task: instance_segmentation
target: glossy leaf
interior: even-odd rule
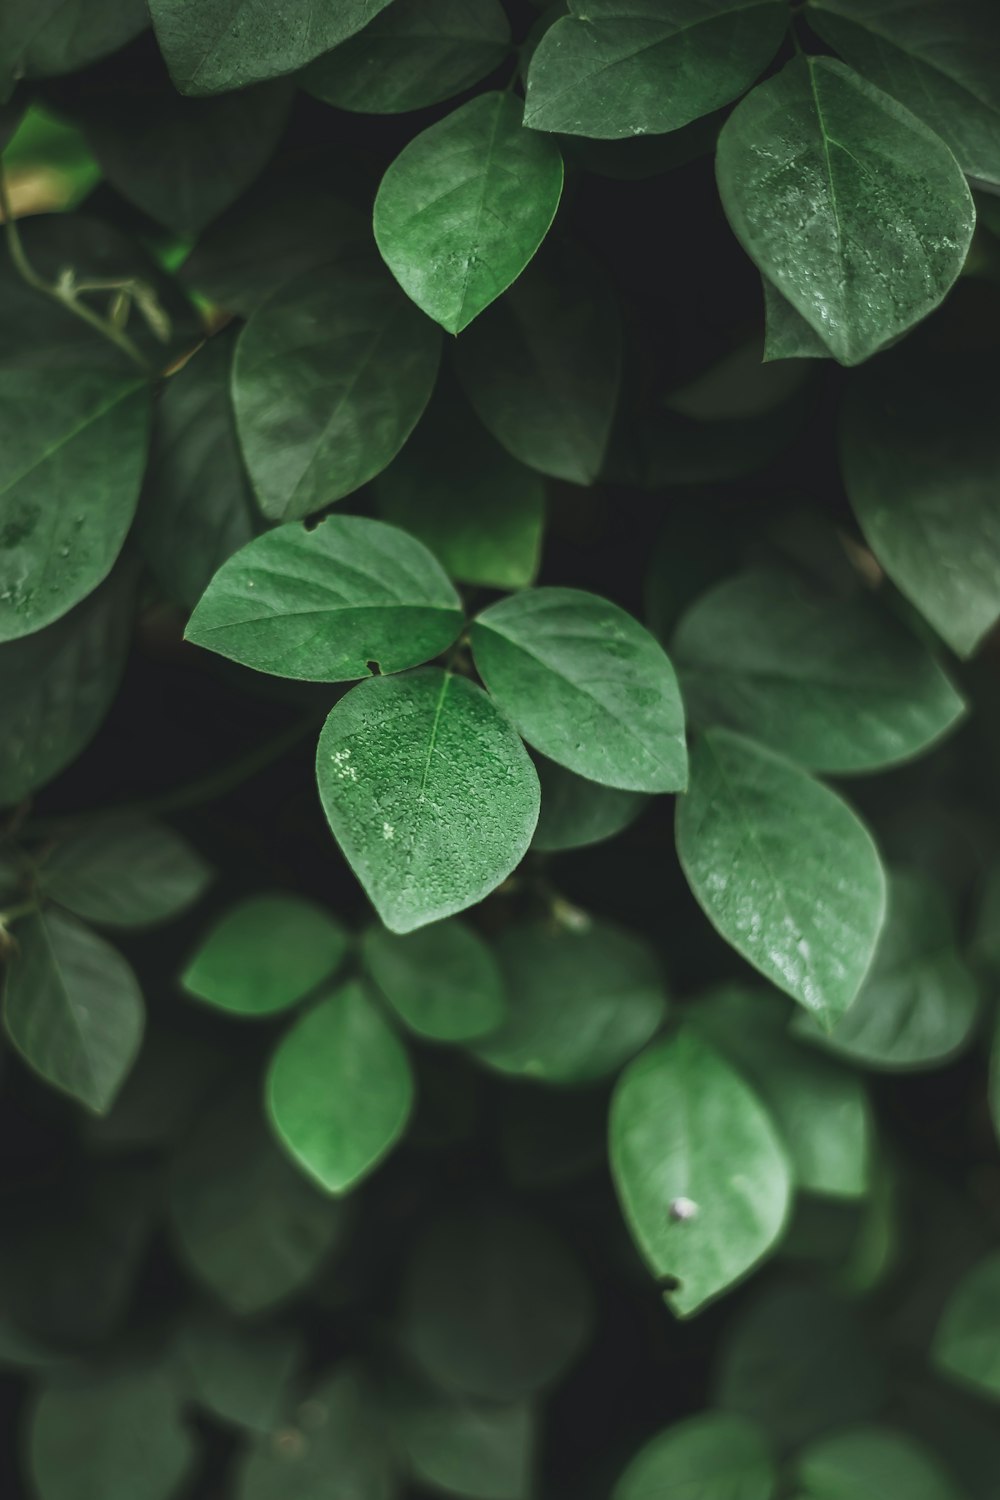
[[[187,639],[257,670],[308,681],[345,681],[371,676],[373,665],[386,674],[423,663],[447,649],[461,630],[464,616],[460,599],[433,554],[403,530],[360,516],[330,516],[310,530],[291,523],[253,540],[221,566],[196,608],[185,631]]]
[[[461,331],[517,278],[538,249],[555,216],[562,189],[563,165],[556,145],[522,128],[522,104],[513,94],[492,92],[476,97],[410,141],[383,176],[374,207],[374,233],[381,254],[408,296],[430,317],[454,334]]]
[[[827,57],[799,57],[754,90],[732,113],[719,137],[717,171],[724,207],[734,230],[749,255],[844,365],[858,364],[919,322],[939,304],[961,271],[976,219],[970,194],[950,149],[915,116],[842,64]]]
[[[166,382],[154,411],[151,449],[136,526],[138,542],[148,567],[167,596],[176,603],[193,608],[222,563],[258,533],[264,524],[248,482],[237,440],[229,388],[235,328],[213,337]]]
[[[798,1456],[795,1467],[798,1480],[811,1500],[879,1500],[890,1494],[906,1495],[909,1500],[962,1500],[961,1493],[937,1457],[912,1438],[885,1427],[868,1426],[849,1429],[815,1443]]]
[[[478,1057],[499,1072],[555,1084],[584,1084],[615,1072],[646,1043],[662,1022],[665,1011],[665,989],[656,955],[645,943],[622,929],[589,921],[581,930],[539,923],[510,926],[499,941],[497,951],[508,995],[508,1015],[501,1027],[473,1049]]]
[[[666,1301],[680,1317],[690,1316],[741,1278],[772,1248],[785,1223],[791,1187],[789,1165],[775,1130],[758,1098],[727,1063],[692,1031],[686,1029],[646,1050],[623,1074],[613,1095],[609,1128],[611,1170],[626,1220],[638,1247],[655,1276],[667,1279]]]
[[[451,1042],[467,1041],[494,1032],[504,1019],[506,1007],[503,979],[490,947],[469,927],[454,919],[447,919],[400,937],[377,925],[368,929],[361,944],[365,968],[398,1016],[415,1033],[432,1041]]]
[[[570,15],[555,20],[533,53],[527,80],[525,121],[533,129],[608,139],[675,131],[729,102],[752,84],[778,50],[789,20],[779,0],[667,0],[570,0]]]
[[[682,790],[687,782],[687,763],[683,707],[672,666],[661,647],[632,617],[611,602],[580,590],[543,588],[502,600],[479,615],[470,635],[476,665],[488,689],[527,740],[549,758],[580,775],[623,790],[658,792]]]
[[[506,57],[511,47],[510,26],[498,0],[395,0],[360,32],[309,66],[301,80],[308,91],[328,104],[362,113],[393,114],[426,107],[461,93],[494,70]]]
[[[766,328],[763,358],[765,362],[824,358],[831,358],[832,351],[812,326],[765,276],[762,280]]]
[[[243,1318],[277,1305],[312,1279],[342,1236],[346,1222],[343,1207],[321,1193],[299,1173],[271,1139],[256,1095],[228,1092],[213,1101],[178,1148],[171,1161],[168,1206],[174,1241],[194,1277],[231,1311]]]
[[[896,365],[853,384],[844,410],[841,437],[841,462],[845,488],[872,552],[893,581],[959,656],[969,656],[1000,616],[1000,518],[995,501],[995,474],[1000,450],[992,417],[997,393],[992,383],[957,376],[945,369],[934,379],[912,378],[907,368]]]
[[[302,1347],[295,1333],[278,1325],[246,1325],[207,1309],[201,1309],[181,1324],[175,1350],[187,1391],[198,1405],[224,1424],[253,1432],[271,1432],[279,1424],[287,1401],[287,1388],[301,1361]]]
[[[389,1417],[417,1480],[449,1494],[460,1494],[470,1500],[529,1500],[532,1488],[537,1423],[530,1403],[523,1401],[503,1403],[475,1401],[412,1382],[391,1393]]]
[[[866,829],[840,797],[796,767],[738,735],[719,728],[702,735],[693,752],[690,793],[677,804],[677,850],[689,884],[713,925],[750,963],[809,1010],[829,1030],[852,1004],[869,968],[886,910],[885,878],[876,849]]]
[[[507,1211],[474,1208],[446,1214],[430,1225],[413,1249],[404,1290],[401,1330],[405,1347],[441,1388],[499,1402],[518,1400],[549,1385],[577,1358],[589,1334],[591,1311],[588,1286],[576,1264],[558,1240],[532,1220]]]
[[[882,1071],[899,1071],[937,1066],[956,1054],[970,1038],[978,1016],[980,995],[976,979],[958,950],[952,919],[938,887],[914,874],[902,871],[891,874],[886,924],[880,936],[873,963],[854,1004],[828,1034],[823,1032],[804,1015],[794,1023],[799,1034],[859,1065]]]
[[[703,725],[721,724],[742,732],[812,769],[840,773],[876,770],[921,753],[955,725],[965,711],[963,700],[933,655],[888,614],[881,614],[861,600],[825,597],[790,575],[763,571],[743,573],[720,584],[698,600],[681,621],[671,645],[690,716]]]
[[[438,370],[439,340],[435,330],[398,291],[383,270],[348,262],[307,271],[286,283],[253,313],[238,340],[233,371],[233,397],[240,444],[261,509],[273,521],[301,518],[354,491],[385,467],[400,449],[426,406]]]
[[[541,473],[582,485],[592,484],[602,469],[618,399],[622,359],[621,315],[607,275],[573,246],[558,245],[545,250],[516,283],[457,343],[457,367],[466,392],[485,426],[514,457]]]
[[[997,78],[1000,38],[996,11],[988,0],[977,0],[958,6],[939,0],[917,6],[887,6],[883,0],[808,0],[809,25],[851,66],[916,114],[947,143],[968,176],[1000,185],[1000,89]]]
[[[1000,1325],[1000,1254],[992,1253],[969,1270],[953,1290],[935,1331],[932,1351],[934,1364],[945,1375],[989,1398],[1000,1401],[1000,1341],[997,1336]]]
[[[426,669],[404,677],[377,677],[360,684],[339,701],[327,719],[317,749],[317,772],[321,801],[335,837],[388,929],[403,934],[473,905],[497,887],[517,865],[530,842],[539,811],[538,777],[515,731],[487,696],[468,680],[436,669]]]
[[[28,1433],[28,1462],[38,1500],[142,1500],[173,1500],[195,1463],[195,1449],[191,1433],[181,1420],[177,1394],[165,1368],[125,1366],[108,1370],[90,1369],[70,1380],[46,1385],[31,1410]]]
[[[203,895],[212,878],[212,871],[198,853],[172,829],[150,818],[109,816],[81,826],[59,842],[43,864],[40,874],[41,887],[50,898],[87,920],[116,927],[144,926],[174,917]]]
[[[632,824],[645,808],[647,799],[643,794],[607,787],[583,778],[548,760],[539,759],[536,763],[541,787],[541,807],[532,847],[545,853],[583,847],[608,839]]]
[[[270,1062],[266,1085],[269,1114],[278,1138],[299,1166],[327,1192],[338,1194],[351,1190],[377,1166],[403,1133],[411,1110],[414,1084],[406,1052],[363,986],[352,981],[307,1010],[284,1036]]]
[[[347,935],[339,923],[320,906],[303,898],[276,893],[246,899],[220,918],[203,939],[185,968],[180,981],[190,994],[230,1013],[246,1016],[267,1016],[290,1008],[337,970],[347,951]]]
[[[74,918],[52,909],[25,918],[16,926],[17,956],[8,968],[4,993],[4,1023],[9,1036],[28,1064],[53,1086],[67,1093],[98,1114],[107,1111],[137,1055],[145,1018],[142,994],[131,968],[117,951]]]
[[[244,88],[249,84],[296,71],[363,28],[387,4],[389,0],[341,0],[333,7],[320,0],[290,0],[279,13],[259,0],[203,0],[194,11],[186,0],[150,0],[149,8],[157,38],[174,83],[182,94],[203,95]]]
[[[119,684],[130,639],[135,596],[135,576],[132,567],[121,568],[85,600],[46,628],[0,647],[0,699],[4,706],[4,730],[0,740],[0,806],[13,805],[54,777],[78,756],[97,732],[108,711]]]
[[[743,1418],[710,1412],[688,1419],[666,1429],[643,1446],[618,1479],[612,1500],[652,1500],[657,1495],[683,1494],[686,1500],[774,1500],[777,1476],[767,1441],[755,1425]]]

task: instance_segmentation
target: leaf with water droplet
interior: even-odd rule
[[[886,884],[878,853],[868,831],[844,801],[792,763],[726,729],[713,729],[699,737],[692,754],[690,791],[678,804],[676,833],[679,858],[693,892],[718,932],[767,977],[812,1012],[829,1030],[853,1002],[869,968],[885,915]]]
[[[910,112],[841,63],[827,57],[799,57],[754,90],[736,108],[718,138],[717,175],[723,203],[733,229],[753,261],[844,365],[859,364],[928,315],[942,300],[962,270],[975,224],[974,204],[960,169],[946,144]]]
[[[317,751],[317,776],[321,799],[334,835],[386,926],[403,934],[476,904],[498,886],[516,867],[528,846],[537,820],[540,798],[537,774],[515,730],[487,695],[467,679],[431,667],[404,676],[371,678],[349,691],[332,710],[324,726]]]

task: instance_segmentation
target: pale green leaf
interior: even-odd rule
[[[377,925],[367,929],[362,942],[362,957],[367,971],[396,1013],[413,1032],[430,1040],[446,1042],[467,1041],[495,1031],[505,1017],[506,1001],[501,973],[490,947],[471,929],[456,919],[447,919],[401,937]]]
[[[174,830],[149,818],[110,815],[84,824],[57,842],[40,869],[39,884],[49,897],[85,919],[110,926],[142,926],[172,918],[201,897],[211,880],[213,872],[197,852]]]
[[[338,922],[319,905],[300,897],[276,893],[246,899],[223,915],[204,937],[182,973],[181,982],[188,993],[234,1015],[267,1016],[285,1010],[303,998],[338,968],[347,951],[348,936]]]
[[[709,1412],[688,1419],[666,1429],[643,1446],[619,1478],[613,1492],[613,1500],[665,1500],[668,1496],[686,1500],[771,1500],[776,1491],[776,1469],[764,1436],[752,1422],[736,1416]]]
[[[905,1496],[907,1500],[963,1500],[962,1495],[936,1456],[910,1437],[886,1427],[868,1426],[848,1429],[811,1445],[798,1455],[795,1464],[796,1477],[810,1500],[884,1500],[890,1496]]]
[[[951,1293],[934,1334],[932,1354],[934,1364],[942,1373],[984,1396],[1000,1401],[1000,1253],[991,1253],[965,1274]]]
[[[470,1500],[530,1500],[538,1425],[531,1405],[524,1401],[505,1403],[477,1401],[411,1381],[390,1391],[388,1416],[418,1481],[449,1494],[458,1494]]]

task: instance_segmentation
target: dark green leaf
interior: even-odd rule
[[[654,1274],[667,1280],[666,1301],[680,1317],[690,1316],[745,1275],[773,1246],[785,1223],[792,1180],[783,1147],[760,1101],[730,1066],[692,1031],[687,1029],[649,1048],[624,1071],[613,1096],[609,1129],[611,1169],[626,1219],[639,1248]]]
[[[541,788],[541,810],[531,848],[545,852],[565,850],[591,845],[611,837],[630,825],[642,812],[647,800],[643,794],[607,787],[581,777],[550,761],[540,759],[536,762]]]
[[[762,276],[762,287],[764,301],[766,332],[763,358],[766,362],[823,358],[831,358],[831,350],[811,325],[767,278]]]
[[[322,731],[316,759],[321,800],[335,837],[387,928],[403,934],[471,906],[493,891],[515,868],[529,845],[540,807],[537,775],[515,731],[487,696],[468,680],[436,669],[427,669],[402,677],[375,677],[356,686],[334,707]]]
[[[589,1289],[578,1267],[561,1243],[534,1221],[508,1211],[492,1209],[467,1209],[442,1216],[422,1235],[414,1249],[405,1286],[401,1330],[404,1343],[428,1374],[445,1389],[500,1402],[518,1400],[549,1385],[576,1359],[589,1335],[591,1316]]]
[[[908,1500],[962,1500],[962,1496],[938,1459],[911,1438],[884,1427],[869,1426],[850,1429],[811,1445],[796,1459],[796,1474],[810,1500],[882,1500],[889,1496],[906,1496]]]
[[[66,1092],[97,1113],[107,1111],[137,1055],[144,1024],[144,1001],[132,969],[116,950],[76,920],[54,909],[32,915],[16,925],[18,952],[8,969],[4,994],[4,1022],[10,1038],[30,1066],[55,1087]]]
[[[576,248],[560,245],[544,252],[510,291],[467,332],[457,345],[458,369],[467,394],[486,427],[513,456],[542,473],[583,485],[592,484],[601,470],[619,394],[622,354],[622,332],[618,306],[608,277]]]
[[[362,113],[391,114],[422,108],[463,92],[495,69],[507,56],[511,43],[509,22],[498,0],[395,0],[359,33],[309,66],[302,78],[303,87],[321,100],[341,108]]]
[[[707,1413],[671,1426],[647,1443],[633,1458],[615,1486],[612,1500],[652,1500],[673,1495],[689,1500],[773,1500],[777,1478],[774,1463],[763,1435],[755,1425],[742,1418],[723,1414]]]
[[[803,1039],[815,1041],[855,1063],[878,1070],[892,1071],[933,1066],[949,1059],[967,1042],[977,1019],[980,998],[975,978],[958,951],[951,915],[937,886],[911,873],[901,872],[891,875],[887,917],[870,971],[852,1007],[827,1034],[802,1015],[794,1025]]]
[[[581,929],[539,923],[509,927],[498,943],[497,952],[506,984],[509,1014],[500,1028],[473,1049],[479,1058],[502,1073],[555,1084],[586,1084],[616,1071],[648,1041],[665,1016],[665,990],[655,951],[626,931],[589,920]]]
[[[959,6],[948,0],[924,0],[920,5],[891,5],[882,0],[809,0],[807,14],[811,27],[853,67],[916,114],[948,144],[967,175],[995,184],[1000,183],[1000,30],[996,8],[987,0],[966,0]]]
[[[351,1190],[378,1165],[404,1132],[413,1102],[414,1082],[405,1050],[362,985],[352,981],[306,1011],[283,1037],[271,1060],[266,1085],[269,1113],[278,1139],[299,1166],[328,1193],[340,1194]]]
[[[360,30],[388,4],[388,0],[338,0],[334,6],[323,0],[286,0],[279,12],[257,0],[200,0],[194,11],[187,0],[149,0],[149,8],[159,44],[174,82],[181,93],[203,95],[243,88],[250,83],[294,72]]]
[[[30,1],[24,8],[33,14],[35,25],[29,44],[21,57],[25,77],[34,78],[62,75],[86,67],[130,42],[149,26],[149,13],[143,0],[57,0],[39,5]],[[20,9],[19,0],[12,0],[14,12]]]
[[[717,163],[719,185],[728,218],[748,254],[843,364],[857,365],[918,322],[939,304],[962,269],[976,219],[971,197],[951,150],[919,119],[842,64],[827,57],[799,57],[739,104],[720,134]]]
[[[570,0],[570,15],[554,22],[534,51],[528,71],[525,122],[533,129],[609,139],[674,131],[724,105],[748,88],[773,57],[788,26],[788,13],[779,0],[621,0]]]
[[[519,276],[544,239],[558,207],[563,181],[562,159],[555,144],[522,129],[522,104],[513,94],[492,92],[476,97],[410,141],[383,176],[374,207],[374,230],[378,247],[400,285],[419,307],[452,334],[460,332]]]
[[[529,1500],[532,1489],[537,1424],[531,1406],[523,1401],[506,1404],[478,1402],[411,1381],[392,1390],[388,1415],[417,1480],[439,1490],[476,1500]]]
[[[471,639],[476,666],[489,690],[527,740],[548,757],[580,775],[623,790],[661,792],[682,790],[687,782],[687,762],[683,707],[672,666],[661,647],[633,618],[615,604],[579,590],[545,587],[508,598],[486,609],[473,624]]]
[[[467,1041],[495,1031],[505,1017],[506,1005],[502,976],[490,948],[472,929],[455,919],[447,919],[405,936],[396,936],[382,927],[370,927],[363,938],[362,951],[365,967],[396,1013],[416,1034],[437,1042]]]
[[[144,818],[111,816],[80,825],[79,830],[60,840],[41,868],[40,885],[49,897],[87,920],[112,926],[142,926],[172,918],[202,896],[212,877],[210,868],[186,841],[166,825]]]
[[[841,459],[844,484],[869,546],[892,580],[959,655],[970,656],[1000,615],[1000,510],[996,503],[996,474],[1000,448],[994,416],[998,394],[996,384],[943,369],[932,379],[913,377],[908,365],[895,364],[852,382],[844,412],[841,437]]]
[[[671,645],[690,717],[704,725],[721,724],[745,733],[811,769],[840,773],[876,770],[921,753],[955,725],[964,712],[964,702],[932,654],[889,614],[881,614],[862,600],[824,597],[790,574],[748,571],[724,582],[699,599],[681,621]]]
[[[429,400],[439,362],[439,337],[429,322],[402,296],[382,270],[347,263],[308,271],[290,281],[253,313],[237,344],[233,375],[233,396],[240,443],[262,510],[272,521],[302,518],[358,488],[388,464],[405,442]]]
[[[230,1093],[214,1101],[175,1153],[170,1168],[169,1211],[175,1243],[197,1279],[238,1316],[253,1315],[286,1299],[311,1279],[343,1235],[346,1219],[342,1206],[322,1194],[295,1169],[272,1140],[256,1096]]]
[[[291,523],[251,541],[221,566],[188,623],[186,638],[254,669],[306,681],[348,681],[371,676],[373,664],[387,674],[420,664],[445,651],[461,630],[464,618],[461,601],[438,562],[426,548],[406,532],[374,520],[352,516],[329,516],[310,530]]]
[[[994,1400],[1000,1400],[1000,1253],[992,1253],[973,1267],[959,1282],[952,1292],[934,1334],[933,1359],[935,1366],[947,1376]]]
[[[4,706],[4,727],[0,742],[0,806],[15,804],[48,781],[78,756],[100,727],[118,687],[130,640],[135,594],[134,568],[124,565],[79,605],[43,630],[0,647],[0,701]]]
[[[295,1004],[337,970],[347,951],[347,933],[321,906],[300,897],[276,893],[249,898],[230,910],[208,931],[180,978],[187,992],[230,1013],[247,1016],[269,1016]]]
[[[279,1325],[247,1325],[228,1318],[213,1310],[203,1309],[188,1317],[179,1327],[176,1350],[186,1388],[193,1400],[223,1423],[250,1431],[273,1432],[284,1414],[288,1386],[302,1359],[301,1342],[295,1333]]]
[[[677,850],[695,896],[720,934],[764,975],[811,1011],[828,1030],[852,1004],[869,967],[886,910],[885,878],[876,849],[866,828],[839,797],[792,764],[736,734],[717,728],[700,737],[693,754],[690,792],[677,805]]]

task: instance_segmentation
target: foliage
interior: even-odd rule
[[[562,1494],[586,1500],[1000,1500],[999,797],[1000,10],[988,0],[285,0],[6,0],[0,8],[0,700],[0,964],[4,968],[0,1288],[1,1492],[47,1500],[523,1500]]]

